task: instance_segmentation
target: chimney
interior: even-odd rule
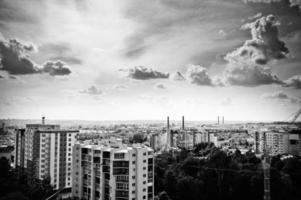
[[[222,124],[224,124],[224,116],[222,116]]]
[[[42,120],[42,125],[46,124],[45,123],[45,117],[43,115]]]
[[[217,120],[218,118],[217,124],[219,124],[219,115],[218,117]]]
[[[170,134],[170,129],[169,120],[169,116],[167,116],[167,124],[166,137],[167,137],[166,140],[166,147],[165,147],[167,151],[170,147],[170,143],[171,143],[170,139],[171,141]]]
[[[170,128],[169,121],[169,116],[167,116],[167,130],[168,132]]]
[[[185,127],[184,122],[184,116],[182,116],[182,129],[183,131]]]

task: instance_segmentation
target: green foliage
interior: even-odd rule
[[[195,146],[191,154],[186,149],[179,153],[171,152],[162,154],[156,157],[155,162],[155,194],[158,195],[158,199],[187,200],[209,200],[213,199],[234,200],[252,200],[256,199],[263,200],[263,174],[261,160],[254,155],[251,151],[243,154],[238,150],[233,153],[227,153],[215,147],[209,143],[202,143]],[[297,158],[293,158],[282,160],[278,157],[273,157],[271,164],[271,196],[273,200],[279,200],[292,199],[294,200],[301,199],[301,161]]]
[[[27,177],[24,171],[20,169],[21,170],[15,170],[11,169],[9,165],[8,160],[4,159],[0,159],[0,200],[37,200],[44,199],[52,194],[53,194],[53,188],[49,184],[49,179],[44,180],[42,181],[35,179],[31,177]]]
[[[142,134],[136,134],[131,138],[130,138],[129,142],[132,143],[142,143],[146,141],[148,139]]]

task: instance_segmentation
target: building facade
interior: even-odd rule
[[[289,154],[294,155],[301,156],[301,134],[299,133],[294,133],[279,131],[256,131],[254,137],[254,149],[255,153],[259,154],[263,153],[264,149],[264,144],[266,144],[267,151],[268,151],[270,155],[275,156],[273,155]]]
[[[153,150],[148,147],[140,145],[134,146],[126,146],[112,147],[100,145],[95,145],[75,144],[73,150],[73,175],[72,196],[79,199],[100,200],[154,200],[154,167]]]
[[[15,167],[18,168],[24,169],[28,176],[42,180],[49,177],[51,185],[56,189],[67,188],[72,186],[72,147],[75,142],[78,131],[76,130],[62,130],[59,125],[52,125],[41,123],[43,124],[28,124],[25,129],[19,129],[16,131],[15,146]]]

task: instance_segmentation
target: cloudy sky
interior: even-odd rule
[[[109,1],[89,0],[0,0],[0,118],[39,118],[43,115],[51,119],[117,120],[164,119],[168,115],[173,119],[179,119],[182,114],[189,120],[215,120],[218,115],[224,115],[226,120],[287,120],[301,105],[301,0],[155,0],[151,1],[133,0],[113,0]]]

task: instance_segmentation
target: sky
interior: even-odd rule
[[[36,119],[45,116],[49,119],[116,120],[156,120],[165,119],[168,114],[171,119],[179,120],[183,114],[187,120],[216,120],[218,116],[224,116],[226,120],[255,121],[277,121],[289,120],[301,106],[301,0],[155,0],[151,1],[133,0],[112,0],[108,1],[90,0],[0,0],[0,118]]]

